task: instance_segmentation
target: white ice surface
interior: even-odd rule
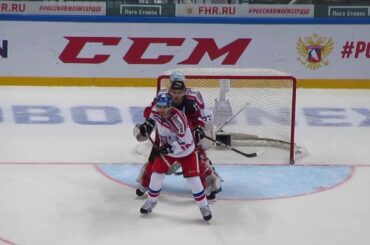
[[[143,106],[152,100],[154,88],[43,88],[1,87],[0,92],[0,103],[4,120],[0,126],[0,244],[131,244],[228,244],[335,245],[342,244],[365,245],[370,244],[370,211],[369,207],[370,197],[370,163],[369,159],[370,127],[357,126],[365,117],[352,112],[351,108],[370,108],[370,91],[352,90],[298,90],[296,141],[309,149],[310,155],[295,164],[332,164],[357,165],[351,179],[337,188],[315,194],[293,198],[259,201],[219,201],[212,206],[214,220],[208,225],[201,221],[199,212],[191,199],[163,195],[154,213],[148,217],[140,217],[138,210],[144,200],[135,198],[134,189],[118,184],[100,174],[92,163],[141,163],[146,159],[132,153],[136,143],[132,135],[132,125],[126,107],[131,106]],[[15,125],[11,105],[53,105],[61,109],[65,122],[58,125]],[[123,123],[107,126],[78,125],[72,121],[70,107],[80,105],[104,105],[119,107]],[[350,121],[353,127],[310,127],[302,111],[302,107],[329,107],[344,108],[347,118],[335,121]],[[286,151],[272,150],[258,159],[247,159],[226,151],[211,151],[210,156],[216,163],[286,163]]]

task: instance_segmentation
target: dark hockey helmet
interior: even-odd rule
[[[172,81],[170,88],[173,90],[185,90],[185,85],[183,81],[174,81],[173,83]]]

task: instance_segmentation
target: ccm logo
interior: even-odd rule
[[[215,60],[221,56],[225,56],[222,62],[223,65],[235,65],[252,40],[249,38],[240,38],[233,41],[222,47],[218,46],[213,38],[193,38],[192,40],[196,42],[196,45],[187,58],[176,64],[189,65],[199,64],[202,58],[207,54],[211,60]],[[147,37],[128,37],[133,42],[128,51],[124,54],[123,59],[127,64],[166,64],[172,61],[175,55],[158,55],[157,57],[143,58],[145,53],[149,46],[159,44],[170,46],[182,46],[186,38],[169,38]],[[96,64],[103,63],[109,59],[110,55],[108,54],[96,54],[92,57],[80,57],[79,55],[87,43],[99,43],[102,45],[107,45],[114,46],[118,45],[122,38],[120,37],[64,37],[69,41],[59,57],[59,59],[65,63],[73,63]]]

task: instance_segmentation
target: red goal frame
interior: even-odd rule
[[[251,79],[259,80],[257,79],[276,80],[290,80],[293,82],[292,87],[292,96],[291,127],[290,132],[291,130],[290,141],[290,151],[289,149],[290,157],[290,164],[294,164],[295,142],[295,128],[296,106],[296,97],[297,81],[295,77],[291,76],[261,76],[239,75],[234,75],[236,76],[230,75],[185,75],[185,79],[206,79],[204,78],[213,79]],[[157,79],[157,95],[161,88],[161,80],[165,79],[169,79],[170,75],[160,75]]]

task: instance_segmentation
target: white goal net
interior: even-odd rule
[[[294,163],[295,155],[294,133],[295,127],[296,79],[292,76],[286,73],[280,71],[267,69],[254,69],[214,68],[188,68],[184,69],[176,69],[184,74],[186,78],[186,86],[200,91],[207,107],[213,111],[214,115],[213,121],[215,137],[220,139],[224,138],[231,140],[231,145],[238,146],[268,146],[284,148],[288,150],[289,154],[290,163]],[[159,77],[157,81],[157,91],[168,88],[169,86],[169,76],[173,70],[169,70]]]

